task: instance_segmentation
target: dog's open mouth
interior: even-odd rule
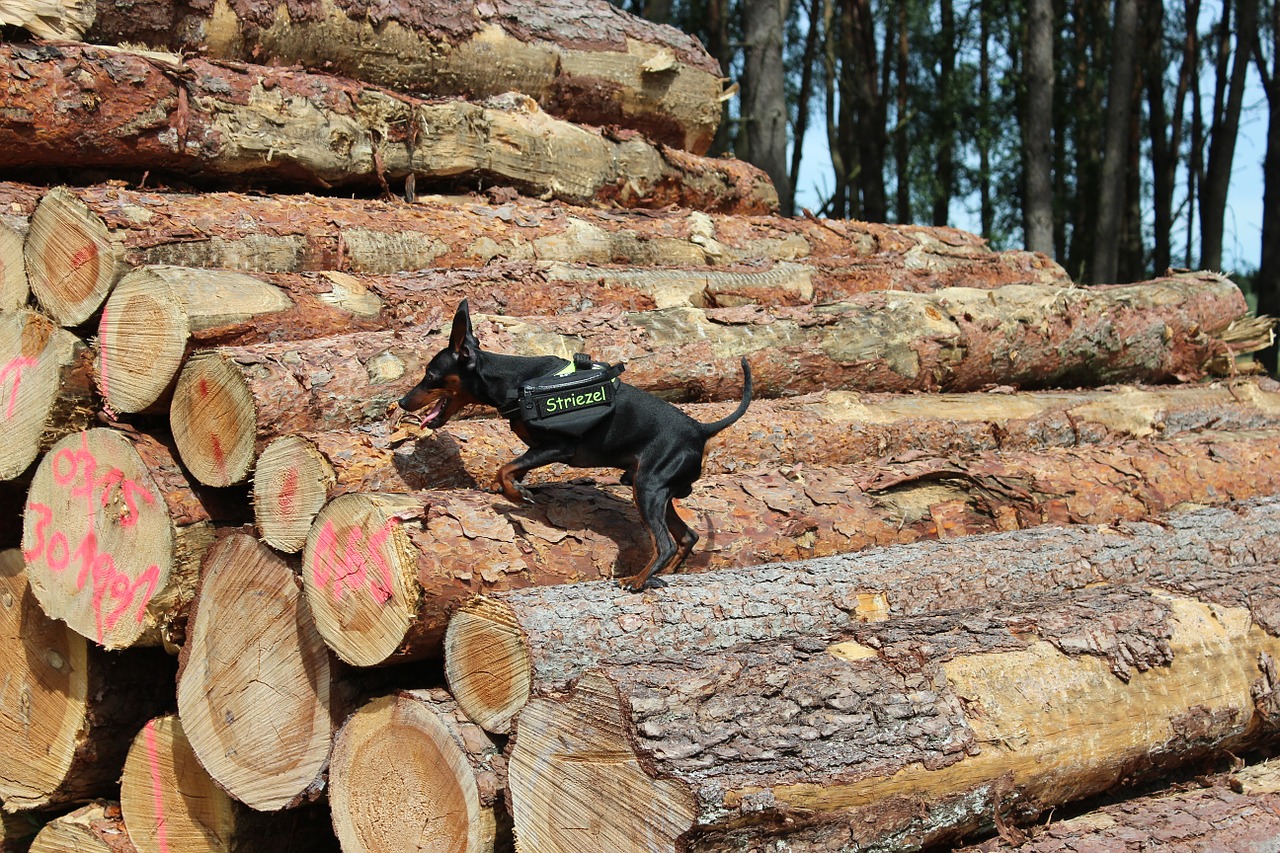
[[[430,429],[436,429],[443,425],[448,419],[448,411],[452,398],[447,394],[441,394],[429,402],[421,414],[421,423],[423,427]]]

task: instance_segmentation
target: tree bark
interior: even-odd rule
[[[124,825],[118,802],[98,800],[55,818],[38,833],[32,842],[29,853],[137,853],[137,848],[133,844]]]
[[[348,0],[305,0],[291,4],[285,13],[238,0],[224,4],[153,2],[142,8],[125,0],[104,0],[97,4],[97,19],[83,41],[142,44],[227,60],[262,61],[329,72],[406,92],[430,92],[437,96],[482,99],[517,90],[533,98],[548,112],[574,122],[637,129],[656,142],[702,154],[708,149],[720,118],[722,71],[697,40],[671,27],[653,25],[598,0],[582,3],[555,0],[533,7],[503,0],[491,3],[433,4],[386,3],[375,11]]]
[[[342,681],[343,670],[325,646],[303,606],[295,566],[248,535],[235,532],[221,539],[208,552],[179,659],[177,705],[191,749],[218,787],[237,800],[259,811],[274,811],[317,799],[324,791],[326,767],[337,726],[355,707],[354,684]]]
[[[57,45],[0,47],[0,79],[21,109],[0,115],[0,169],[30,173],[31,169],[100,168],[254,185],[384,188],[412,177],[418,191],[493,184],[571,202],[660,207],[669,204],[733,213],[762,213],[777,209],[778,197],[765,174],[740,161],[707,158],[654,146],[637,134],[614,136],[547,116],[528,97],[509,95],[482,102],[432,101],[394,93],[348,79],[256,65],[216,63],[194,58],[64,43]]]
[[[1141,519],[1169,512],[1182,502],[1212,505],[1271,494],[1280,487],[1280,468],[1269,461],[1277,434],[1266,433],[1017,453],[989,453],[964,461],[933,458],[907,463],[808,469],[790,476],[769,471],[705,477],[679,508],[703,541],[683,565],[683,572],[699,572],[843,553],[921,539],[954,537],[1047,524],[1094,523]],[[338,497],[317,514],[303,550],[304,590],[321,635],[342,659],[360,667],[439,655],[447,610],[468,596],[508,589],[610,579],[645,563],[652,549],[625,487],[551,484],[539,488],[535,507],[513,507],[500,497],[474,492],[352,493]],[[1237,483],[1239,470],[1253,470],[1249,484]],[[454,695],[465,701],[455,681]]]
[[[33,310],[21,309],[10,312],[0,311],[0,422],[4,428],[5,441],[0,442],[0,480],[18,479],[38,457],[63,436],[88,427],[96,411],[90,351],[76,335],[57,326],[52,320]]]
[[[1094,244],[1089,280],[1094,283],[1116,282],[1120,251],[1119,239],[1122,208],[1124,204],[1130,133],[1130,118],[1136,57],[1137,31],[1137,0],[1115,0],[1110,55],[1111,63],[1107,99],[1105,145],[1096,211]],[[1162,69],[1154,69],[1157,73],[1164,73]]]
[[[1053,193],[1050,164],[1053,147],[1053,101],[1054,97],[1053,10],[1051,0],[1031,0],[1028,6],[1027,48],[1025,62],[1027,95],[1023,131],[1025,173],[1024,222],[1027,249],[1054,256],[1054,232]]]
[[[983,252],[983,239],[958,229],[834,220],[715,214],[680,209],[627,213],[520,199],[499,203],[483,203],[471,198],[426,198],[415,203],[294,195],[190,194],[132,191],[108,184],[76,189],[75,196],[125,244],[126,260],[133,265],[166,264],[260,272],[340,271],[382,273],[431,268],[476,267],[494,259],[623,265],[704,268],[768,261],[829,262],[838,267],[880,253]],[[40,187],[0,181],[0,209],[29,216],[46,193]]]
[[[1263,162],[1264,183],[1260,266],[1254,280],[1259,312],[1272,316],[1280,315],[1280,6],[1272,2],[1270,28],[1272,34],[1271,67],[1267,69],[1260,43],[1255,45],[1256,63],[1264,84],[1264,89],[1269,107],[1266,151]],[[1280,375],[1280,351],[1274,343],[1260,354],[1260,358],[1272,375]]]
[[[788,0],[748,0],[742,4],[743,54],[741,109],[743,123],[739,156],[763,170],[769,177],[777,193],[782,214],[792,216],[794,195],[787,164],[788,119],[783,58],[783,40]],[[797,149],[803,140],[797,139]]]
[[[692,650],[677,658],[663,647],[634,662],[605,661],[589,671],[569,694],[534,700],[522,713],[511,751],[508,784],[520,843],[545,852],[581,850],[586,826],[600,849],[724,850],[785,844],[792,851],[818,851],[845,845],[913,850],[959,839],[1013,801],[1016,820],[1108,789],[1123,780],[1150,779],[1179,765],[1259,744],[1274,736],[1277,721],[1255,705],[1255,696],[1273,694],[1276,685],[1258,661],[1280,655],[1280,640],[1256,624],[1253,613],[1279,605],[1267,566],[1240,573],[1256,595],[1247,606],[1219,606],[1212,591],[1174,596],[1135,585],[1085,590],[1019,605],[989,605],[975,611],[898,620],[717,650]]]
[[[1026,853],[1058,853],[1065,850],[1133,850],[1135,844],[1155,843],[1171,853],[1189,853],[1200,850],[1240,851],[1264,848],[1280,836],[1280,778],[1275,767],[1264,763],[1226,774],[1198,778],[1196,786],[1185,789],[1180,785],[1160,792],[1103,805],[1091,811],[1040,827],[1006,829],[1001,837],[958,849],[956,853],[997,853],[1014,849]]]
[[[347,853],[399,853],[404,850],[455,850],[467,853],[490,853],[513,850],[509,815],[501,800],[505,789],[506,761],[499,744],[464,716],[444,689],[402,691],[370,701],[347,719],[336,739],[330,770],[330,803],[336,833]],[[396,785],[386,784],[389,767],[397,774]]]
[[[47,613],[108,650],[138,645],[178,645],[202,556],[214,537],[209,505],[196,494],[168,448],[157,439],[140,433],[97,428],[65,436],[43,457],[33,477],[24,514],[23,547],[33,591]]]
[[[731,474],[762,465],[778,468],[851,465],[878,459],[965,456],[988,451],[1032,451],[1204,430],[1280,429],[1280,394],[1271,383],[1244,381],[1230,387],[1179,386],[1166,389],[1125,387],[1095,391],[952,395],[859,395],[835,391],[784,400],[756,400],[734,430],[741,440],[712,442],[703,460],[704,476]],[[253,504],[258,532],[273,548],[290,553],[300,551],[315,516],[328,501],[346,493],[486,487],[499,467],[524,452],[524,446],[502,419],[454,420],[446,429],[408,440],[414,433],[403,426],[389,433],[338,431],[284,435],[266,446],[255,463]],[[584,476],[613,476],[613,472],[552,466],[530,473],[526,483],[560,482]],[[728,414],[733,404],[694,404],[683,408],[698,421],[710,422]]]
[[[283,853],[337,853],[339,848],[321,808],[305,807],[277,813],[257,812],[234,800],[217,787],[196,758],[177,715],[165,715],[148,721],[132,740],[120,780],[120,802],[123,815],[139,853],[165,853],[178,850],[188,853],[269,853],[274,850]]]
[[[119,775],[131,734],[148,718],[171,703],[173,667],[165,654],[150,651],[106,652],[43,612],[31,591],[21,551],[11,549],[0,551],[0,700],[0,795],[8,812],[43,810],[110,793]]]
[[[452,693],[469,716],[490,731],[506,732],[529,698],[563,690],[600,662],[637,660],[656,648],[675,657],[698,650],[713,652],[735,643],[774,639],[786,633],[821,634],[858,624],[988,605],[996,589],[1000,601],[1026,602],[1039,596],[1063,594],[1097,583],[1147,582],[1172,589],[1197,588],[1203,577],[1216,578],[1240,565],[1269,565],[1277,549],[1267,541],[1280,521],[1280,504],[1268,498],[1238,507],[1169,514],[1154,524],[1138,522],[1048,527],[952,540],[939,526],[938,541],[913,544],[914,532],[897,538],[902,544],[852,554],[853,546],[833,557],[797,563],[668,578],[660,597],[629,596],[589,583],[507,590],[492,589],[464,603],[452,616],[444,643],[445,669]],[[750,607],[739,605],[732,588],[738,583],[751,585]],[[893,543],[890,535],[871,544]],[[644,642],[636,642],[636,632],[643,630]]]

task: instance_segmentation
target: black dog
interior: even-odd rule
[[[706,441],[738,420],[746,412],[752,396],[752,377],[746,358],[741,361],[745,381],[740,405],[732,414],[711,424],[700,423],[665,401],[613,378],[622,368],[599,372],[604,378],[596,388],[577,398],[608,396],[612,405],[600,421],[577,436],[529,423],[518,412],[521,388],[539,377],[572,375],[564,359],[555,356],[521,357],[482,351],[473,330],[466,299],[455,312],[449,345],[433,357],[421,382],[401,399],[399,406],[407,412],[429,407],[422,424],[432,430],[442,426],[465,405],[475,403],[497,408],[530,450],[498,469],[493,487],[513,502],[533,502],[521,480],[528,471],[557,461],[576,467],[612,467],[624,470],[622,482],[633,486],[633,498],[654,546],[654,556],[642,571],[618,581],[626,589],[640,591],[653,574],[677,567],[693,549],[699,538],[676,513],[672,499],[686,497],[701,474]]]

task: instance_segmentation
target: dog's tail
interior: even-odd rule
[[[741,360],[741,365],[744,377],[742,400],[736,410],[724,418],[711,423],[700,424],[707,437],[712,436],[733,424],[745,414],[752,399],[753,385],[752,373],[747,360],[744,356]]]

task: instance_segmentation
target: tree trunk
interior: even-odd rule
[[[1025,117],[1023,121],[1023,139],[1025,171],[1024,225],[1027,249],[1054,256],[1054,234],[1053,193],[1050,164],[1053,145],[1054,59],[1053,55],[1054,19],[1051,0],[1031,0],[1028,7],[1027,47],[1025,59],[1025,68],[1027,92]]]
[[[54,819],[42,829],[32,842],[29,853],[137,853],[137,848],[133,844],[124,825],[118,802],[98,800]]]
[[[1105,145],[1096,211],[1093,255],[1089,270],[1089,280],[1093,283],[1116,282],[1120,251],[1120,226],[1127,183],[1130,118],[1136,57],[1137,31],[1137,0],[1115,0],[1114,24],[1111,35],[1111,63],[1107,99]],[[1152,70],[1163,73],[1163,68]]]
[[[1024,602],[1046,595],[1065,594],[1099,582],[1124,583],[1146,581],[1176,589],[1232,570],[1241,562],[1254,567],[1274,561],[1277,547],[1266,540],[1280,524],[1280,504],[1270,497],[1249,505],[1168,515],[1155,524],[1127,523],[1056,526],[954,540],[940,531],[919,533],[942,541],[908,544],[918,537],[910,532],[896,539],[904,544],[798,563],[669,578],[660,598],[615,593],[595,583],[501,591],[494,589],[463,604],[452,616],[444,643],[445,669],[452,693],[469,716],[490,731],[506,732],[529,698],[562,690],[601,661],[638,659],[656,648],[676,658],[696,650],[711,652],[735,643],[774,639],[786,633],[821,634],[860,623],[990,605],[994,588],[1002,601]],[[736,605],[732,586],[751,584],[750,607]],[[1243,560],[1236,558],[1227,542],[1241,545]],[[925,505],[932,499],[924,489],[916,489]],[[892,543],[891,535],[868,545]]]
[[[778,196],[763,173],[740,161],[707,158],[654,146],[636,133],[622,138],[550,117],[527,98],[513,94],[478,104],[459,100],[429,101],[336,77],[255,65],[227,65],[199,59],[63,43],[56,46],[0,48],[0,79],[23,111],[0,114],[0,168],[8,170],[110,168],[127,174],[148,172],[249,185],[386,188],[412,176],[419,191],[495,184],[571,202],[660,207],[669,204],[733,213],[761,213],[777,209]]]
[[[1270,28],[1273,39],[1271,51],[1272,63],[1268,70],[1260,44],[1255,47],[1258,69],[1263,79],[1269,110],[1266,151],[1263,163],[1264,188],[1263,193],[1262,232],[1259,268],[1254,280],[1254,288],[1258,298],[1258,312],[1272,316],[1280,316],[1280,6],[1272,2]],[[1274,343],[1260,354],[1260,359],[1273,375],[1280,375],[1280,351]]]
[[[505,788],[506,764],[500,745],[462,714],[444,689],[399,692],[370,701],[347,719],[336,739],[330,770],[330,801],[335,829],[346,853],[398,853],[405,850],[456,850],[465,853],[490,853],[513,850],[509,815],[501,800]],[[391,768],[397,775],[395,785],[386,783]]]
[[[711,268],[758,262],[784,261],[840,267],[879,253],[984,252],[982,238],[958,229],[772,216],[732,216],[679,209],[631,214],[520,199],[510,203],[488,204],[466,198],[426,199],[413,203],[330,197],[220,193],[186,194],[132,191],[107,184],[78,189],[74,195],[125,244],[129,264],[166,264],[257,272],[345,271],[389,274],[418,269],[472,267],[497,259],[653,267]],[[46,193],[36,186],[0,182],[0,209],[29,214]],[[72,253],[93,251],[77,242]]]
[[[1280,468],[1268,461],[1278,435],[1265,433],[1016,453],[986,453],[965,461],[941,458],[851,467],[803,469],[802,480],[773,471],[705,477],[679,507],[704,542],[683,565],[683,572],[699,572],[835,554],[926,538],[948,538],[1050,523],[1106,523],[1120,519],[1139,519],[1172,510],[1181,502],[1212,504],[1267,495],[1280,489]],[[512,507],[502,498],[472,491],[387,494],[355,493],[340,496],[320,511],[308,535],[303,556],[304,590],[321,635],[345,662],[363,666],[437,655],[448,609],[469,595],[530,586],[542,586],[628,575],[652,554],[626,487],[552,484],[537,490],[537,507]],[[1239,470],[1254,471],[1248,484],[1237,483]]]
[[[1280,393],[1249,381],[1231,387],[1181,386],[1166,389],[1122,388],[1098,391],[952,395],[857,395],[835,391],[784,400],[756,400],[734,430],[743,440],[712,442],[703,460],[703,475],[724,475],[762,465],[781,468],[850,465],[881,458],[968,455],[995,450],[1035,450],[1212,429],[1280,429]],[[487,487],[498,468],[523,452],[524,447],[505,421],[488,418],[452,421],[446,429],[408,441],[403,427],[389,434],[354,433],[349,430],[282,436],[266,446],[255,463],[253,504],[258,532],[271,547],[290,553],[301,551],[313,520],[327,502],[345,493]],[[589,476],[613,477],[613,472],[552,466],[531,473],[525,482],[536,484]],[[730,413],[731,403],[685,406],[693,418],[708,423]]]
[[[173,667],[165,654],[149,651],[105,652],[60,622],[45,615],[30,590],[22,553],[15,549],[0,551],[0,742],[0,795],[8,812],[49,808],[108,794],[119,777],[130,734],[172,700]]]
[[[953,0],[939,0],[938,65],[936,96],[943,107],[937,112],[936,143],[936,187],[932,207],[932,221],[934,225],[945,225],[949,222],[951,201],[956,188],[956,171],[957,119],[955,113],[959,111],[955,80],[957,45]]]
[[[742,6],[743,26],[743,63],[741,110],[743,119],[742,138],[745,143],[738,156],[763,170],[769,177],[777,193],[782,214],[792,216],[794,196],[787,165],[788,120],[783,59],[783,42],[787,0],[745,0]],[[803,140],[797,138],[796,144],[799,148]]]
[[[100,0],[94,25],[83,41],[147,45],[225,59],[295,65],[365,81],[404,92],[430,92],[439,97],[464,97],[480,100],[517,90],[535,99],[545,111],[577,123],[635,129],[657,142],[701,154],[708,149],[720,118],[722,71],[697,40],[671,27],[653,25],[597,0],[582,3],[553,0],[533,7],[508,0],[429,6],[389,2],[375,11],[348,0],[300,0],[282,14],[244,1],[190,6],[165,0],[140,7],[126,0]]]
[[[178,645],[202,556],[214,537],[210,509],[196,494],[167,447],[155,438],[139,433],[97,428],[71,434],[55,444],[36,467],[24,516],[23,547],[33,591],[47,613],[108,650],[140,645]]]
[[[0,222],[0,311],[12,311],[21,309],[27,305],[30,293],[23,254],[23,235],[10,225]]]
[[[87,320],[98,308],[125,269],[121,256],[123,249],[121,236],[109,228],[81,199],[64,187],[57,187],[41,196],[31,215],[29,229],[24,242],[24,259],[31,290],[45,312],[64,326],[75,326]]]
[[[324,789],[326,765],[338,724],[354,707],[352,688],[340,680],[343,671],[323,643],[303,605],[296,567],[258,542],[253,536],[234,532],[213,545],[206,559],[179,662],[176,702],[190,747],[218,787],[240,802],[260,811],[275,811],[319,798]]]
[[[20,477],[38,457],[63,436],[89,426],[96,409],[93,388],[91,353],[79,338],[36,311],[21,309],[10,312],[0,311],[0,422],[4,427],[4,441],[0,443],[0,481]]]
[[[1196,786],[1175,786],[1160,792],[1106,804],[1093,810],[1045,825],[1024,830],[1005,828],[1002,837],[957,849],[957,853],[998,853],[1015,849],[1023,853],[1057,853],[1064,850],[1124,850],[1138,839],[1147,839],[1169,850],[1238,851],[1267,849],[1280,835],[1280,773],[1274,765],[1264,763],[1227,774],[1196,778]]]
[[[312,853],[338,853],[338,846],[321,808],[307,807],[276,813],[257,812],[234,800],[217,787],[196,758],[177,715],[167,715],[149,720],[131,743],[120,780],[120,802],[124,819],[139,853],[224,853]]]
[[[536,699],[524,709],[510,755],[509,784],[517,837],[531,850],[576,852],[587,843],[609,850],[685,850],[764,849],[778,844],[795,851],[885,847],[906,850],[955,841],[1015,802],[1014,818],[1027,818],[1130,780],[1151,779],[1177,766],[1257,745],[1274,736],[1278,722],[1255,706],[1255,696],[1276,690],[1259,660],[1280,655],[1280,640],[1256,624],[1254,613],[1280,605],[1265,566],[1235,576],[1255,593],[1248,606],[1218,605],[1213,588],[1188,596],[1131,585],[1084,590],[1020,605],[988,605],[979,610],[907,619],[674,656],[646,638],[639,645],[656,651],[631,663],[607,661],[590,670],[569,694]],[[755,599],[755,590],[736,589],[728,600]]]

